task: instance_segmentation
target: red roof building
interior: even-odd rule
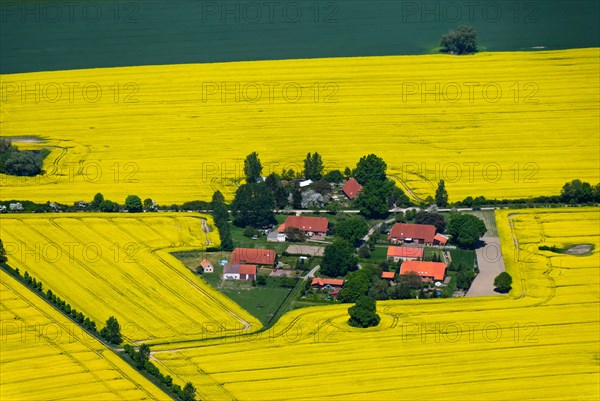
[[[275,264],[276,255],[275,251],[271,250],[264,249],[244,248],[235,248],[232,254],[232,264],[247,264],[264,265],[271,266]]]
[[[223,271],[223,279],[228,280],[241,280],[250,281],[256,279],[257,269],[256,265],[238,264],[225,264]]]
[[[395,275],[395,272],[387,272],[383,271],[381,276],[383,280],[384,279],[394,279]]]
[[[434,244],[439,245],[446,245],[446,242],[447,244],[449,237],[441,234],[436,234],[434,237]]]
[[[205,273],[210,273],[214,272],[214,268],[212,264],[206,258],[201,261],[200,265]]]
[[[295,228],[299,230],[304,232],[307,236],[324,236],[326,235],[329,222],[326,218],[320,217],[298,216],[289,216],[284,223],[278,229],[279,232],[283,232],[288,228]]]
[[[413,260],[423,258],[424,248],[411,247],[395,246],[388,246],[387,257],[392,259],[397,262],[402,259],[403,260]]]
[[[333,279],[314,277],[311,283],[312,286],[317,286],[321,288],[322,288],[328,285],[332,287],[342,287],[345,282],[345,280],[341,279]]]
[[[432,225],[411,224],[401,223],[396,223],[392,228],[388,237],[389,241],[393,243],[413,242],[423,244],[432,244],[436,233],[436,228]]]
[[[342,190],[347,197],[351,200],[355,199],[358,194],[360,193],[363,188],[354,178],[351,178],[343,185]]]
[[[405,274],[409,272],[413,272],[417,274],[425,281],[443,281],[445,277],[446,266],[445,263],[439,262],[431,262],[408,260],[402,264],[400,273]]]

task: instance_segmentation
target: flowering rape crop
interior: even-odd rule
[[[175,344],[164,346],[154,354],[164,370],[176,377],[194,382],[206,400],[319,400],[323,399],[358,400],[421,399],[425,390],[428,398],[464,399],[467,392],[479,400],[535,399],[572,399],[595,400],[599,399],[600,317],[599,299],[600,291],[600,208],[564,208],[557,209],[498,210],[496,219],[507,270],[514,279],[511,294],[490,297],[377,302],[378,312],[382,319],[379,326],[367,329],[350,328],[347,324],[347,305],[305,308],[288,313],[271,330],[258,334],[226,338],[194,344]],[[568,246],[577,244],[593,245],[592,250],[580,256],[538,250],[541,245]],[[576,233],[571,227],[579,227]]]
[[[110,315],[117,317],[126,341],[162,342],[207,337],[215,324],[224,324],[236,332],[260,328],[260,323],[236,304],[213,289],[166,251],[198,249],[219,245],[219,238],[210,216],[188,213],[184,215],[166,213],[151,217],[122,214],[97,214],[13,215],[1,217],[0,233],[11,267],[26,271],[74,308],[88,316],[101,327]],[[205,219],[209,232],[203,232],[201,219]]]
[[[115,354],[36,296],[32,296],[31,291],[4,272],[0,271],[1,340],[0,345],[0,398],[4,401],[48,400],[169,400],[170,398]]]
[[[3,199],[27,199],[40,202],[89,200],[97,192],[121,203],[131,192],[167,204],[209,198],[219,188],[230,199],[243,173],[244,156],[257,150],[264,165],[264,175],[287,168],[302,171],[302,161],[308,151],[322,154],[326,170],[352,168],[361,156],[375,152],[387,162],[389,174],[414,197],[422,199],[434,193],[438,180],[444,179],[452,202],[470,196],[509,198],[557,194],[564,183],[576,178],[596,184],[600,179],[600,117],[598,48],[555,51],[486,53],[463,57],[440,55],[375,57],[151,66],[0,75],[2,135],[16,138],[15,143],[24,148],[50,147],[52,152],[45,162],[46,175],[32,178],[0,176]],[[31,142],[30,135],[44,140],[40,143]]]

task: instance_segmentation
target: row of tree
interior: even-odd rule
[[[194,401],[196,398],[196,388],[191,382],[187,382],[183,388],[179,385],[173,383],[173,378],[169,375],[163,375],[160,371],[149,359],[151,354],[151,350],[149,344],[143,344],[136,349],[127,343],[124,347],[124,352],[129,358],[134,367],[140,371],[144,371],[151,375],[159,384],[163,385],[163,388],[182,401]]]

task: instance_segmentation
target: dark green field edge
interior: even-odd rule
[[[484,1],[480,2],[379,0],[286,0],[271,2],[243,0],[224,0],[120,1],[104,0],[68,2],[29,1],[0,2],[0,73],[11,73],[128,66],[312,58],[422,54],[436,53],[442,33],[461,24],[473,25],[477,30],[481,49],[487,51],[551,50],[600,46],[598,19],[600,15],[600,2],[593,0]]]

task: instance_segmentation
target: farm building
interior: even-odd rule
[[[347,197],[351,200],[355,199],[356,197],[361,191],[363,187],[353,178],[351,178],[343,185],[342,190]]]
[[[267,234],[267,241],[270,242],[285,242],[287,238],[287,236],[285,233],[281,233],[276,231],[272,231]]]
[[[319,257],[323,256],[324,252],[324,247],[317,246],[299,245],[291,245],[286,249],[286,253],[290,255],[296,255],[315,256]]]
[[[203,270],[204,273],[212,273],[214,272],[214,268],[210,261],[209,262],[206,258],[201,261],[200,266]]]
[[[409,272],[413,272],[418,274],[422,279],[422,280],[427,282],[436,281],[443,281],[445,277],[446,264],[441,262],[432,262],[408,260],[402,264],[400,273],[405,274]]]
[[[231,261],[232,264],[251,264],[260,265],[271,266],[275,265],[276,255],[275,251],[271,250],[264,249],[246,248],[235,248],[232,254]]]
[[[393,280],[395,276],[395,272],[384,272],[386,271],[382,272],[381,277],[383,279]]]
[[[434,245],[439,245],[444,246],[448,242],[449,238],[448,236],[441,234],[440,235],[439,233],[434,236],[434,242],[433,240]]]
[[[278,232],[284,232],[288,228],[295,228],[301,231],[306,235],[310,237],[316,237],[321,238],[326,236],[329,222],[326,218],[320,217],[294,216],[288,216],[284,224],[283,224],[278,227]]]
[[[422,259],[424,252],[424,248],[411,247],[399,246],[389,246],[387,253],[387,258],[397,262],[400,260],[411,260]]]
[[[393,243],[406,243],[429,244],[433,244],[435,233],[436,235],[436,228],[432,225],[411,224],[403,223],[395,223],[388,236],[388,240]]]
[[[337,289],[341,288],[344,284],[346,280],[340,279],[333,279],[314,277],[310,285],[314,288],[325,289],[323,288],[334,289],[338,288]]]
[[[257,269],[256,265],[240,264],[226,264],[223,269],[223,279],[228,280],[238,280],[251,281],[256,279]]]

